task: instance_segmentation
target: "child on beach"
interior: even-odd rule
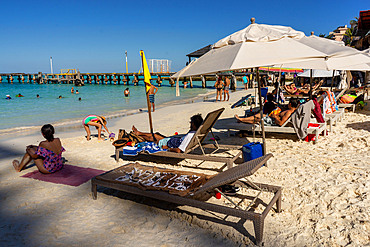
[[[94,126],[97,130],[98,128],[98,140],[103,140],[101,137],[102,125],[110,136],[111,134],[106,125],[107,122],[106,121],[104,117],[95,115],[89,115],[83,119],[83,125],[87,134],[87,136],[86,137],[89,142],[91,134],[89,126]]]
[[[61,170],[63,167],[62,154],[65,150],[62,146],[61,142],[59,138],[54,138],[55,131],[53,125],[47,124],[41,127],[41,132],[43,136],[46,140],[41,142],[38,146],[32,145],[27,146],[26,153],[23,157],[21,161],[15,160],[12,162],[15,170],[19,173],[28,164],[33,160],[38,169],[42,173],[49,174]]]

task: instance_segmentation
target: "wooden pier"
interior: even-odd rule
[[[67,70],[57,74],[44,74],[40,72],[35,74],[21,73],[0,73],[0,83],[7,83],[11,84],[16,83],[51,84],[72,84],[76,86],[82,86],[87,84],[118,85],[132,85],[137,86],[141,82],[143,85],[144,77],[143,73],[80,73],[79,71],[71,70]],[[213,86],[214,82],[218,76],[216,75],[203,75],[201,76],[180,78],[180,86],[193,88],[193,81],[201,81],[203,89],[207,87],[207,81],[212,81],[210,86]],[[160,73],[151,73],[152,79],[152,83],[160,87],[163,80],[169,81],[170,86],[175,86],[176,80],[170,77],[175,73],[173,72],[162,72]],[[232,84],[236,83],[236,78],[235,74],[230,74],[231,78]]]

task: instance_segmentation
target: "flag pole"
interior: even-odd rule
[[[150,132],[153,136],[154,138],[153,131],[153,127],[152,123],[151,110],[149,98],[149,90],[146,90],[147,86],[147,82],[145,80],[145,67],[143,54],[144,54],[143,50],[140,51],[140,52],[142,63],[143,72],[144,76],[144,84],[145,84],[144,88],[146,92],[146,96],[148,109],[149,120],[150,128]],[[149,78],[149,82],[150,84],[150,80]]]

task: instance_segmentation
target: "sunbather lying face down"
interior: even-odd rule
[[[169,151],[179,153],[184,152],[184,151],[192,138],[195,132],[196,132],[203,122],[203,119],[200,114],[195,114],[197,115],[193,115],[190,119],[190,131],[185,136],[181,137],[175,136],[171,137],[167,137],[157,132],[157,133],[152,134],[139,131],[135,126],[132,126],[132,131],[137,135],[142,137],[147,141],[151,142],[155,142],[160,147],[163,149],[167,149]]]
[[[297,109],[298,105],[298,101],[296,99],[292,98],[291,98],[288,105],[288,109],[279,113],[280,114],[269,114],[271,115],[263,114],[263,116],[265,125],[276,125],[281,126],[286,122],[293,112]],[[240,122],[251,124],[253,124],[260,123],[261,119],[261,115],[262,114],[258,113],[256,115],[244,118],[241,118],[236,115],[235,116],[236,119]]]

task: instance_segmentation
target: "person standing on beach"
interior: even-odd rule
[[[155,95],[158,91],[158,88],[155,86],[151,84],[150,83],[150,87],[148,91],[149,99],[149,103],[150,101],[151,107],[150,106],[149,111],[152,106],[153,110],[152,112],[156,111],[155,110]]]
[[[106,125],[107,122],[106,121],[104,117],[95,115],[88,115],[88,116],[84,118],[82,122],[84,127],[87,134],[86,138],[87,138],[88,142],[91,138],[90,139],[91,134],[89,126],[94,126],[98,131],[98,140],[103,140],[101,137],[102,127],[104,127],[108,134],[111,135]]]
[[[217,101],[219,97],[220,99],[219,98],[220,102],[222,99],[222,95],[223,91],[222,91],[224,86],[224,82],[223,82],[221,77],[218,77],[216,82],[215,82],[214,86],[216,89],[216,101]]]
[[[243,79],[243,83],[246,91],[248,89],[249,79],[247,75],[246,73],[245,77],[244,75],[242,79]]]
[[[226,76],[225,75],[225,79],[224,94],[224,102],[225,100],[228,101],[229,101],[229,95],[230,79]],[[226,100],[226,96],[227,96],[227,100]]]

